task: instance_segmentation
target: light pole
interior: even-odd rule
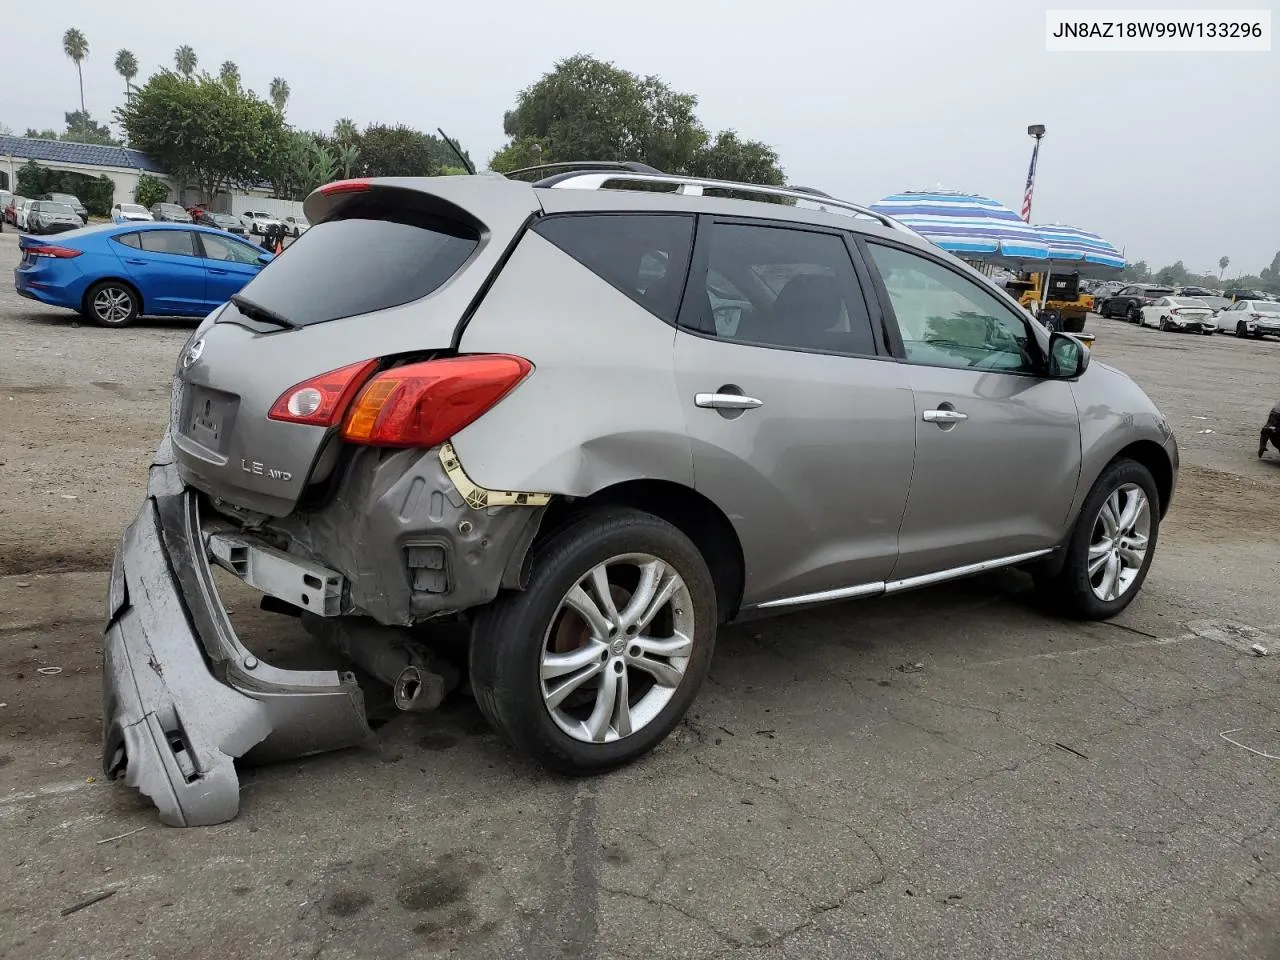
[[[1024,193],[1024,198],[1021,212],[1023,220],[1029,223],[1031,210],[1034,181],[1040,145],[1046,129],[1043,124],[1029,125],[1026,132],[1034,138],[1035,142]]]

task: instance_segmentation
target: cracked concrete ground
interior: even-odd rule
[[[15,301],[11,290],[0,298],[0,616],[0,956],[19,958],[319,957],[608,958],[1193,958],[1280,957],[1276,824],[1280,802],[1280,764],[1227,740],[1279,757],[1280,599],[1277,594],[1280,458],[1255,459],[1257,428],[1273,402],[1280,343],[1173,336],[1094,319],[1098,358],[1131,371],[1167,410],[1184,446],[1184,477],[1144,593],[1116,623],[1077,625],[1047,616],[1014,571],[883,601],[846,604],[724,631],[709,681],[687,721],[652,757],[607,777],[572,782],[546,776],[507,752],[464,699],[431,716],[400,716],[380,728],[375,747],[244,771],[241,816],[218,828],[167,830],[144,799],[100,778],[99,634],[108,551],[141,497],[145,464],[165,413],[165,379],[188,325],[151,323],[125,333],[70,326],[71,316]],[[245,592],[228,591],[234,619],[251,644],[283,664],[300,655],[302,640],[292,623],[256,610]],[[12,267],[11,239],[0,237],[0,269]],[[107,891],[111,897],[63,917],[61,911]],[[1247,647],[1262,639],[1274,655],[1259,659]]]

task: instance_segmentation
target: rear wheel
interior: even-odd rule
[[[86,293],[83,312],[86,318],[99,325],[106,327],[124,327],[133,323],[139,315],[141,306],[138,296],[130,287],[119,281],[110,280],[98,283]]]
[[[1134,323],[1142,323],[1142,314],[1139,308],[1135,305],[1130,305],[1126,315],[1129,322]]]
[[[1065,614],[1079,619],[1098,620],[1111,618],[1125,609],[1140,590],[1153,558],[1158,536],[1160,511],[1159,494],[1148,468],[1130,459],[1119,459],[1106,468],[1090,492],[1066,546],[1063,566],[1056,575],[1038,577],[1038,585],[1046,597]]]
[[[717,606],[712,579],[700,551],[678,529],[653,516],[633,510],[613,509],[592,512],[566,526],[535,548],[527,589],[501,597],[478,613],[472,630],[471,683],[482,713],[507,741],[555,772],[589,774],[623,765],[650,751],[668,735],[692,703],[709,668],[717,627]]]

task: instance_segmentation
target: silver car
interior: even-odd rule
[[[409,710],[429,709],[467,682],[487,720],[517,749],[557,772],[603,772],[658,746],[691,705],[707,673],[720,625],[840,600],[890,595],[1002,567],[1024,567],[1065,614],[1108,619],[1129,605],[1146,578],[1178,472],[1178,450],[1167,421],[1132,379],[1091,359],[1080,340],[1047,331],[980,274],[887,217],[813,192],[665,176],[636,165],[596,166],[528,182],[496,176],[338,181],[318,189],[304,204],[310,230],[192,333],[175,366],[171,411],[138,518],[126,529],[110,578],[105,645],[105,771],[148,793],[168,824],[219,823],[239,807],[234,759],[269,760],[362,743],[369,735],[362,689],[352,672],[278,669],[242,643],[222,606],[212,571],[218,567],[262,592],[264,608],[294,616]],[[468,638],[465,657],[449,655],[460,625]]]

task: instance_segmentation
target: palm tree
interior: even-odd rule
[[[190,78],[197,68],[198,58],[191,46],[183,44],[175,52],[175,64],[178,71],[185,77]]]
[[[134,54],[127,49],[122,49],[117,52],[114,64],[115,70],[126,80],[126,98],[131,94],[131,82],[138,72],[138,63]]]
[[[359,149],[353,144],[349,144],[344,146],[340,146],[337,152],[337,165],[341,171],[344,179],[347,179],[351,177],[359,158]]]
[[[333,134],[334,138],[339,144],[346,145],[352,144],[360,134],[354,121],[349,118],[344,117],[335,123]]]
[[[1219,259],[1218,263],[1220,270],[1220,281],[1222,278],[1223,273],[1230,263],[1230,257],[1224,256]]]
[[[88,116],[85,106],[83,84],[82,61],[89,55],[89,47],[86,37],[78,28],[69,28],[63,36],[63,48],[65,55],[74,61],[77,67],[79,79],[81,113],[82,139],[85,135],[85,124]]]
[[[269,89],[269,95],[272,102],[279,113],[283,114],[285,106],[290,95],[290,89],[287,81],[280,77],[272,78]]]
[[[240,83],[240,72],[238,66],[232,61],[229,60],[222,63],[219,74],[221,81],[229,88],[234,89],[238,87]]]

